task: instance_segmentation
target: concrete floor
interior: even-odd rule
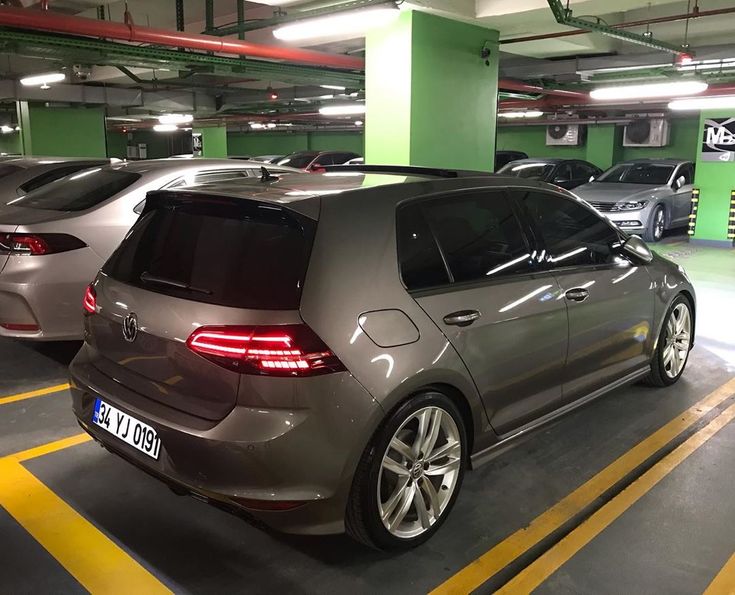
[[[466,477],[461,496],[448,522],[430,542],[410,552],[391,556],[364,549],[344,537],[312,538],[279,535],[254,528],[241,520],[192,499],[175,496],[167,488],[88,441],[64,448],[46,447],[19,463],[6,456],[80,433],[70,413],[68,391],[3,403],[2,397],[66,382],[65,368],[78,346],[74,344],[38,346],[0,340],[0,505],[0,523],[0,593],[135,592],[133,577],[143,572],[153,587],[177,592],[308,593],[422,593],[438,588],[436,593],[490,592],[513,580],[544,593],[702,593],[735,551],[735,482],[732,472],[735,450],[735,423],[723,422],[735,400],[735,382],[728,385],[703,405],[701,401],[735,376],[735,251],[696,247],[674,238],[656,247],[686,266],[697,288],[699,301],[698,340],[684,377],[674,388],[655,390],[637,385],[621,389],[537,432]],[[628,472],[613,476],[647,438],[653,446]],[[634,502],[626,502],[650,473],[662,476]],[[681,429],[659,444],[648,437],[673,423]],[[705,435],[709,437],[676,466],[671,459]],[[31,478],[26,483],[2,477],[3,469],[19,469]],[[589,501],[567,506],[570,494],[593,494]],[[615,477],[608,489],[598,489],[601,476]],[[727,566],[719,577],[735,576],[735,569]],[[508,592],[528,592],[531,588],[513,587]],[[60,535],[56,530],[62,521],[68,521]]]

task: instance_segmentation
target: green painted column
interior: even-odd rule
[[[701,111],[699,122],[699,133],[697,137],[697,155],[694,186],[700,190],[694,240],[703,240],[709,242],[721,242],[725,245],[732,245],[732,240],[728,240],[728,228],[730,213],[731,192],[735,191],[735,162],[702,161],[701,146],[704,136],[704,121],[709,118],[730,118],[735,117],[735,110]]]
[[[409,165],[472,169],[491,171],[494,165],[498,62],[498,31],[467,24],[422,12],[404,10],[391,25],[369,32],[366,41],[366,82],[365,155],[367,163]],[[491,51],[487,60],[480,55],[484,47]]]
[[[105,110],[101,107],[52,107],[24,102],[18,102],[18,113],[24,155],[64,156],[69,157],[107,157],[106,141]]]
[[[586,155],[586,160],[605,170],[617,163],[622,159],[622,127],[618,127],[613,124],[601,124],[587,126]]]
[[[202,136],[202,153],[201,157],[208,158],[228,158],[227,133],[226,126],[214,126],[216,127],[194,128],[191,133],[200,133]]]

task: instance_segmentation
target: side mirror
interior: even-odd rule
[[[552,183],[558,185],[560,185],[568,182],[571,181],[561,176],[558,177],[554,178]]]
[[[675,180],[674,185],[674,189],[678,190],[685,185],[686,180],[685,176],[681,175]]]
[[[640,264],[647,264],[653,261],[653,254],[645,242],[640,238],[636,236],[631,236],[621,247],[621,252],[628,257],[634,262]]]
[[[588,181],[589,182],[593,182],[595,180],[595,176],[593,175],[591,175]]]

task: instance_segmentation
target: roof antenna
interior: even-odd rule
[[[261,176],[260,181],[262,182],[266,182],[276,180],[280,179],[277,177],[279,176],[275,176],[270,173],[266,167],[262,166],[261,166],[260,170],[261,172]]]

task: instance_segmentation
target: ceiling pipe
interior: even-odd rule
[[[364,70],[364,60],[360,58],[344,55],[326,53],[302,49],[262,45],[239,40],[219,38],[200,34],[175,31],[93,19],[35,10],[6,7],[0,7],[0,26],[120,40],[135,43],[140,43],[219,53],[300,63],[340,69]]]
[[[631,21],[610,25],[611,28],[618,29],[624,29],[654,24],[674,22],[690,19],[706,17],[726,15],[735,13],[735,7],[729,8],[706,10],[700,10],[696,12],[652,18],[635,21]],[[558,38],[581,35],[591,33],[591,30],[580,30],[564,31],[500,40],[500,45],[534,41]]]
[[[534,85],[517,80],[511,79],[499,79],[498,84],[499,89],[510,91],[514,91],[528,93],[533,93],[570,98],[581,98],[587,95],[582,92],[550,88]]]

